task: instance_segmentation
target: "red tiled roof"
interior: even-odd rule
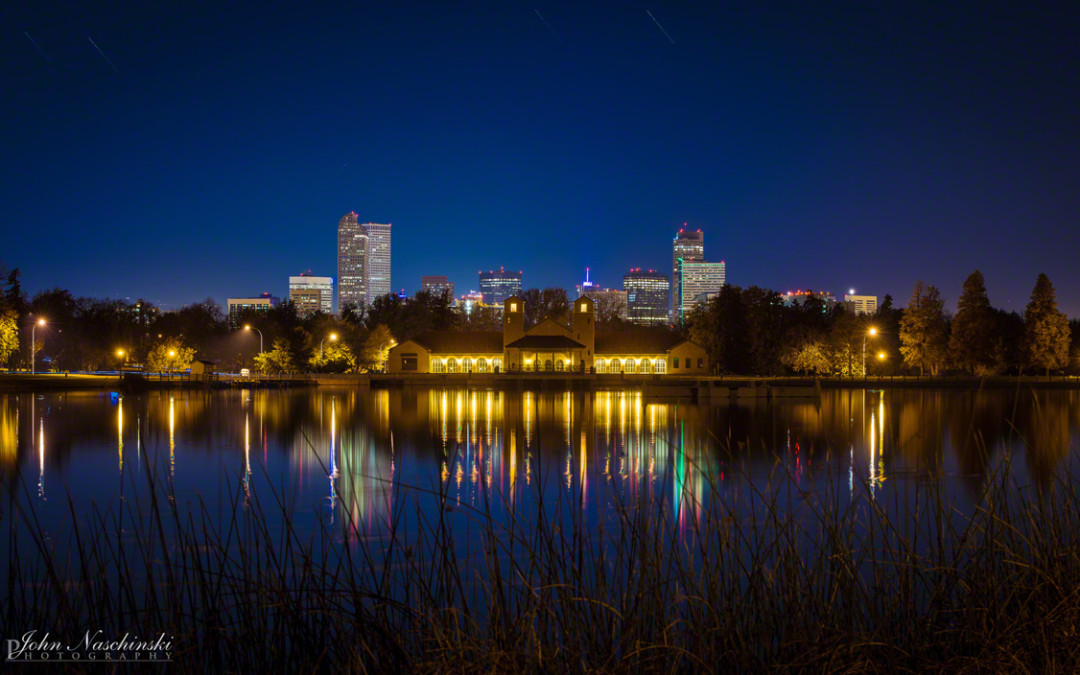
[[[632,330],[605,332],[598,332],[595,337],[595,354],[599,355],[610,354],[664,354],[686,340],[676,334],[665,331],[637,329]]]
[[[575,349],[585,349],[585,345],[569,337],[558,335],[527,335],[507,345],[507,348],[556,350]]]
[[[411,339],[424,347],[434,354],[503,354],[503,335],[501,331],[429,331]]]

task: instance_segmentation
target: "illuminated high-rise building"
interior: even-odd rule
[[[522,272],[506,271],[502,266],[499,271],[479,272],[479,286],[485,304],[501,307],[510,296],[522,294]]]
[[[673,241],[673,260],[671,282],[671,298],[670,319],[673,324],[679,317],[679,303],[682,296],[679,266],[681,261],[688,262],[701,262],[705,261],[704,252],[703,232],[699,229],[695,231],[688,230],[685,224],[678,232]]]
[[[391,293],[391,224],[366,223],[362,226],[368,237],[368,303],[370,304],[374,299]]]
[[[310,270],[298,276],[289,276],[289,299],[296,307],[298,315],[303,318],[318,312],[333,314],[333,277],[315,277]]]
[[[635,267],[623,276],[623,288],[627,295],[627,317],[630,322],[642,325],[664,326],[670,324],[670,278],[665,274],[655,270],[645,270]]]
[[[368,305],[369,235],[358,221],[356,212],[350,212],[340,219],[338,229],[338,288],[337,311],[343,311],[346,305],[351,303],[357,306]]]
[[[695,304],[711,298],[717,295],[726,282],[726,264],[722,261],[717,263],[701,262],[690,262],[680,259],[678,266],[679,278],[676,321],[682,320],[689,314]]]

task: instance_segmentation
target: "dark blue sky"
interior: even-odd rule
[[[29,292],[56,286],[97,297],[143,297],[171,305],[268,291],[285,296],[288,276],[305,270],[336,277],[336,224],[351,209],[365,220],[394,223],[392,286],[415,292],[422,274],[449,274],[460,294],[477,286],[477,270],[501,266],[524,271],[525,286],[572,286],[590,265],[595,282],[616,287],[629,267],[670,268],[670,241],[683,221],[705,232],[707,260],[726,260],[731,284],[890,294],[904,305],[917,278],[939,286],[952,309],[968,272],[983,271],[993,305],[1022,311],[1039,272],[1049,274],[1064,312],[1080,316],[1080,4],[843,2],[839,3],[485,2],[470,3],[362,2],[312,7],[211,2],[55,3],[37,1],[0,9],[0,264],[21,269]]]

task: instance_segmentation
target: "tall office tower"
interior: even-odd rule
[[[340,313],[348,303],[359,306],[368,304],[369,235],[359,223],[356,212],[350,212],[340,219],[338,229],[338,288],[337,309]]]
[[[500,307],[505,303],[506,299],[513,295],[520,295],[522,291],[522,272],[508,272],[501,266],[499,271],[492,270],[486,273],[480,271],[479,276],[479,286],[485,304]]]
[[[289,276],[289,299],[296,306],[298,315],[302,317],[307,317],[318,311],[328,314],[333,314],[333,277],[315,277],[309,270],[298,276]]]
[[[448,291],[453,299],[455,288],[454,283],[449,281],[447,276],[443,275],[425,275],[421,277],[421,290],[427,291],[431,292],[433,296],[438,296],[447,291]]]
[[[671,280],[672,285],[670,321],[674,324],[679,318],[679,301],[682,296],[680,284],[679,261],[692,262],[701,262],[705,261],[704,254],[703,232],[699,229],[695,231],[687,230],[684,222],[684,227],[679,230],[673,241],[673,270]]]
[[[623,276],[623,288],[627,295],[627,317],[630,322],[642,325],[664,326],[670,324],[670,294],[671,284],[668,275],[658,271],[634,268]]]
[[[392,293],[391,282],[391,224],[366,223],[362,226],[368,237],[368,264],[367,285],[368,301],[369,305],[375,298]]]
[[[679,291],[680,295],[677,301],[678,310],[676,320],[683,320],[698,302],[705,301],[718,294],[726,282],[726,264],[722,261],[718,263],[698,262],[689,262],[682,260],[679,265]]]

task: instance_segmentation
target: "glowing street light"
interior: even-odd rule
[[[320,342],[319,353],[319,358],[321,362],[323,355],[323,344],[327,338],[325,338]],[[338,337],[336,333],[329,333],[328,339],[332,341],[337,341]]]
[[[260,340],[260,354],[264,353],[263,352],[263,335],[260,330],[250,325],[245,325],[243,330],[249,331],[253,330],[259,334]]]
[[[866,340],[867,336],[876,336],[878,331],[875,327],[871,327],[863,337],[862,350],[862,362],[864,377],[866,376]],[[878,358],[883,358],[880,354]]]
[[[116,352],[117,357],[121,360],[121,369],[126,362],[126,353],[124,349],[118,349]]]
[[[46,326],[46,319],[41,318],[32,325],[32,346],[30,358],[31,358],[31,373],[36,374],[36,326]]]

